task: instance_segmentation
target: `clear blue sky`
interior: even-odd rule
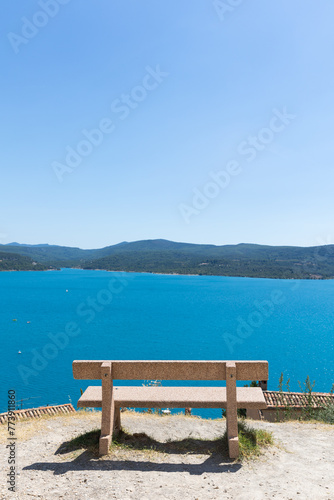
[[[334,114],[334,5],[332,0],[289,0],[248,2],[199,0],[137,1],[131,0],[17,0],[1,6],[1,49],[2,65],[1,88],[1,189],[0,242],[42,243],[97,248],[124,241],[159,238],[196,243],[231,244],[246,242],[279,245],[311,245],[334,243],[333,148]],[[89,133],[101,126],[104,132]]]

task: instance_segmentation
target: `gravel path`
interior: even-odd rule
[[[122,426],[130,433],[144,433],[156,442],[161,451],[116,449],[106,458],[96,459],[87,451],[80,449],[63,454],[59,449],[63,443],[83,433],[100,427],[100,413],[79,412],[71,416],[52,417],[17,423],[17,447],[20,472],[17,493],[8,492],[6,481],[8,452],[6,448],[7,430],[5,425],[0,426],[1,469],[0,474],[0,499],[6,499],[102,499],[136,500],[157,499],[186,499],[211,500],[215,499],[254,500],[273,498],[280,500],[291,499],[334,500],[334,426],[322,424],[292,422],[286,423],[252,422],[253,426],[272,431],[278,446],[269,447],[259,459],[241,463],[235,463],[219,454],[207,455],[204,450],[213,446],[212,440],[222,435],[225,429],[225,420],[203,420],[195,417],[142,415],[129,412],[122,413]],[[167,441],[184,440],[192,444],[189,453]],[[195,443],[198,438],[205,439],[205,443]]]

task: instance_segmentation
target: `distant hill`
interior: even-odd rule
[[[25,270],[23,271],[32,270],[40,271],[42,270],[46,270],[49,268],[45,265],[40,263],[34,262],[31,258],[16,254],[3,252],[0,252],[0,271],[17,270]]]
[[[29,257],[36,261],[50,265],[54,265],[60,267],[68,267],[79,266],[87,260],[90,259],[98,259],[110,254],[115,249],[122,247],[123,243],[100,249],[94,250],[86,250],[74,247],[70,247],[44,244],[36,245],[30,245],[14,243],[4,245],[0,245],[0,251],[3,251],[18,254]]]
[[[27,257],[44,266],[67,267],[77,267],[85,269],[102,269],[120,271],[190,274],[276,278],[315,279],[334,279],[334,245],[311,247],[273,246],[250,244],[226,245],[222,246],[181,243],[160,239],[158,240],[144,240],[133,242],[125,242],[99,249],[85,250],[78,248],[49,245],[24,245],[15,243],[10,245],[0,245],[0,251]]]

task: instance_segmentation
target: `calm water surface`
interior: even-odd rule
[[[71,364],[74,359],[268,359],[270,376],[268,388],[276,391],[280,372],[284,373],[285,380],[291,378],[290,390],[299,390],[298,380],[304,381],[307,375],[316,381],[315,390],[329,391],[334,380],[334,349],[333,344],[334,322],[334,281],[280,280],[194,276],[174,276],[65,269],[61,271],[39,272],[0,272],[0,318],[2,387],[0,405],[0,411],[6,411],[6,394],[8,389],[15,387],[18,399],[33,398],[23,402],[23,407],[65,403],[71,400],[75,406],[81,390],[95,382],[73,380]],[[220,410],[200,410],[193,412],[203,416],[220,417]]]

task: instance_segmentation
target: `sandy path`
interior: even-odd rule
[[[32,422],[18,423],[18,454],[21,472],[18,481],[18,493],[9,492],[6,485],[7,461],[8,453],[4,443],[7,437],[5,426],[0,427],[1,470],[0,475],[0,499],[38,498],[43,499],[117,499],[121,500],[168,499],[196,499],[203,500],[222,499],[245,500],[275,498],[280,500],[291,499],[334,500],[334,426],[310,423],[284,423],[252,422],[252,425],[272,431],[280,447],[270,447],[261,458],[245,463],[235,463],[217,454],[210,456],[196,449],[190,453],[171,452],[166,444],[164,452],[118,449],[106,458],[93,460],[88,452],[80,450],[65,454],[56,453],[62,443],[82,433],[100,427],[100,414],[77,414],[73,416],[47,418]],[[153,439],[160,441],[202,438],[209,441],[220,436],[226,427],[223,420],[210,421],[186,417],[143,415],[127,412],[121,415],[123,427],[131,433],[145,433]]]

